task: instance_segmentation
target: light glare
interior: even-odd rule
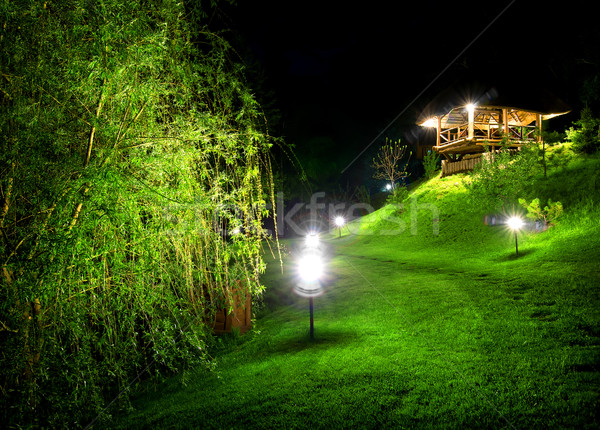
[[[514,217],[510,217],[507,221],[507,225],[513,230],[519,230],[524,224],[523,220],[516,216],[512,216]]]
[[[311,233],[306,236],[305,241],[305,245],[310,248],[318,247],[320,239],[318,235],[314,233]]]
[[[317,280],[321,277],[323,270],[323,264],[320,257],[315,254],[308,254],[301,257],[298,263],[298,270],[301,277],[304,281],[309,282],[313,282]]]
[[[334,220],[336,226],[340,227],[344,225],[345,224],[345,220],[344,217],[340,216],[336,216]]]
[[[437,120],[434,116],[434,118],[430,118],[423,122],[422,126],[425,127],[437,128]]]

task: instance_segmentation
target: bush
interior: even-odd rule
[[[543,221],[545,226],[552,225],[555,220],[563,213],[563,207],[561,202],[554,202],[550,199],[548,199],[547,206],[541,207],[539,198],[535,198],[529,203],[524,199],[520,198],[519,202],[527,211],[527,217],[536,221]]]
[[[408,192],[407,188],[406,188],[402,186],[398,186],[393,189],[391,193],[387,198],[387,204],[399,204],[403,202],[408,196],[409,192]]]
[[[534,145],[523,146],[520,151],[510,151],[505,147],[497,152],[484,154],[480,163],[476,165],[472,176],[472,180],[469,186],[469,191],[472,203],[484,211],[500,211],[506,207],[517,203],[519,196],[523,196],[526,191],[531,186],[536,170],[538,148]]]
[[[435,173],[437,169],[440,158],[436,152],[429,150],[427,154],[423,157],[423,165],[425,172],[425,177],[429,179],[435,176]]]

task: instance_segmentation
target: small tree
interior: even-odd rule
[[[437,169],[437,166],[440,159],[439,155],[435,152],[430,149],[423,158],[423,165],[425,172],[425,176],[428,180],[434,176]]]
[[[406,161],[402,162],[407,152],[407,145],[401,145],[400,140],[396,141],[397,142],[386,140],[386,144],[381,147],[371,166],[376,170],[372,177],[375,179],[382,179],[388,181],[394,189],[396,180],[408,177],[407,176],[407,169],[411,154],[409,150]]]
[[[586,107],[582,110],[580,119],[574,122],[575,127],[572,127],[566,131],[567,139],[573,142],[573,149],[577,152],[587,153],[590,154],[596,152],[600,147],[600,119],[594,118],[591,109]]]
[[[536,221],[543,221],[545,227],[552,225],[555,220],[563,213],[563,207],[561,202],[554,202],[549,198],[546,206],[542,207],[539,198],[535,198],[529,203],[524,199],[520,198],[519,201],[520,205],[527,209],[527,217]]]

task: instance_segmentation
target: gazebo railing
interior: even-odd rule
[[[478,141],[501,142],[504,134],[503,125],[490,124],[486,122],[475,122],[473,125],[473,134],[471,139],[469,136],[469,123],[463,123],[440,130],[440,141],[439,146],[442,147],[458,142],[467,140]],[[526,142],[532,142],[536,140],[535,129],[537,128],[533,125],[523,126],[513,125],[509,125],[508,130],[508,135],[509,141],[521,143]]]

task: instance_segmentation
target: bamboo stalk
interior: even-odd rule
[[[94,143],[94,139],[96,132],[96,125],[94,124],[91,128],[87,147],[86,156],[84,162],[84,169],[88,166],[91,158],[91,154]],[[79,202],[74,211],[70,225],[68,230],[71,231],[76,224],[81,212],[83,206],[83,202]],[[103,80],[102,91],[98,105],[95,113],[96,119],[98,119],[104,104],[104,87],[107,82]],[[89,190],[89,187],[85,187],[82,198],[86,195]]]
[[[12,190],[14,181],[14,176],[13,178],[12,174],[8,180],[8,183],[1,215],[0,216],[0,228],[2,228],[4,224],[4,221],[10,207],[10,199],[12,194]],[[14,168],[14,163],[12,163],[10,167]]]
[[[86,154],[86,157],[84,163],[84,167],[87,167],[89,163],[91,158],[91,154],[94,142],[94,139],[96,131],[96,125],[94,124],[91,129],[90,132]],[[101,93],[100,98],[95,114],[96,119],[98,119],[104,104],[104,89],[106,81],[104,81],[102,87],[103,88]]]

